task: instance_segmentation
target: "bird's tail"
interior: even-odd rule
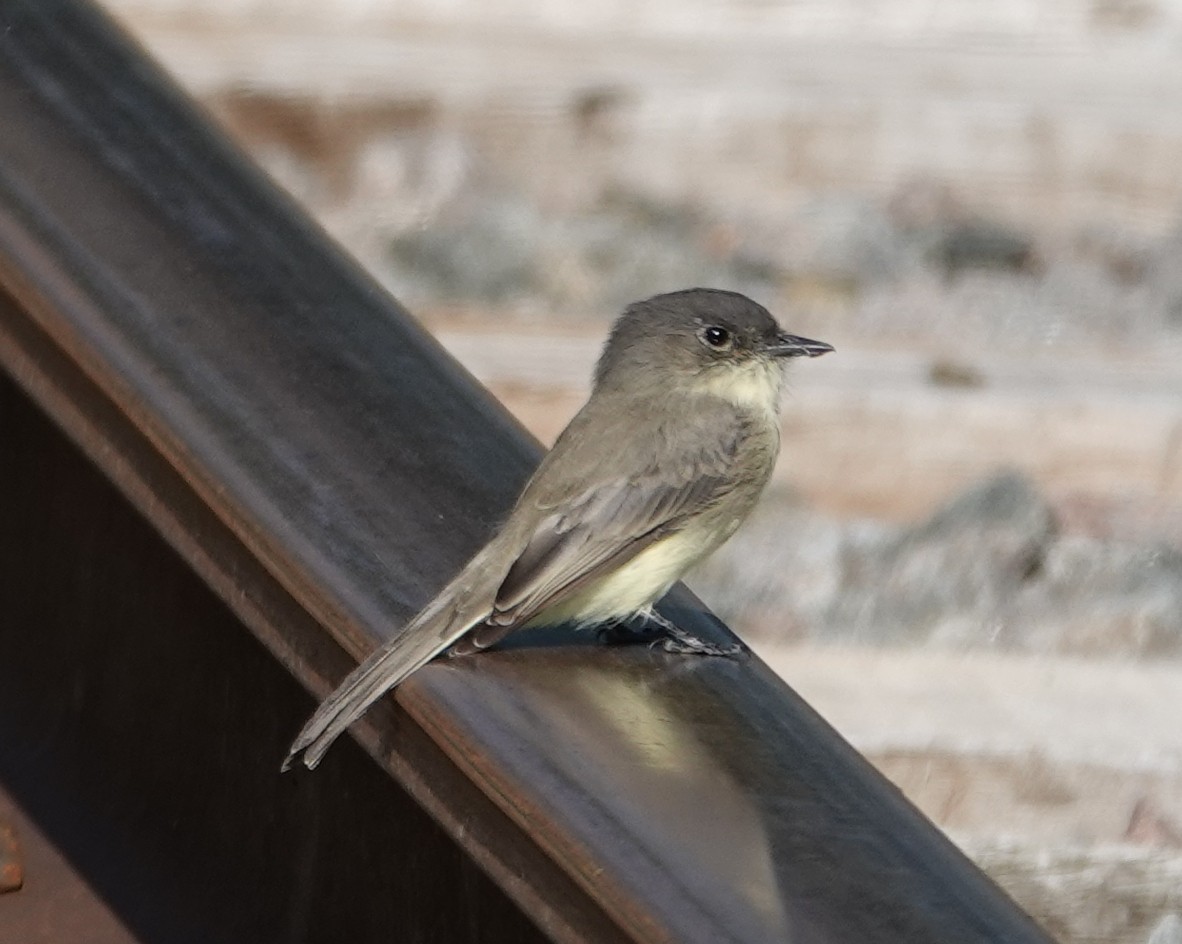
[[[316,767],[332,743],[382,695],[447,648],[484,617],[484,613],[468,619],[445,600],[451,595],[445,591],[437,600],[408,624],[402,632],[373,653],[352,671],[319,706],[292,743],[281,770],[288,770],[301,752],[303,763],[310,769]]]

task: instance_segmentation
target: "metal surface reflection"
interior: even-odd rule
[[[639,939],[681,941],[997,941],[997,915],[989,913],[1006,899],[757,659],[685,659],[635,647],[596,649],[576,643],[559,649],[546,644],[431,665],[399,689],[398,698],[444,748],[511,816],[546,842],[548,850]],[[1032,924],[1015,912],[1005,940],[1043,940]]]
[[[517,743],[519,765],[502,766],[453,742],[453,757],[468,764],[523,824],[540,817],[555,823],[565,803],[590,801],[597,808],[566,835],[554,852],[592,889],[629,899],[645,888],[673,906],[662,918],[674,940],[707,940],[730,934],[740,940],[787,939],[788,929],[764,817],[755,795],[743,790],[728,760],[727,725],[694,716],[694,698],[703,674],[734,671],[724,660],[679,658],[635,648],[618,649],[589,660],[585,651],[574,648],[514,652],[432,666],[423,682],[462,721],[470,711],[485,729],[495,724],[498,748]],[[619,858],[608,873],[596,864],[604,852]],[[652,921],[637,914],[636,924]]]

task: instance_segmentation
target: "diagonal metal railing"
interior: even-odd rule
[[[671,942],[1047,942],[1037,927],[759,660],[693,659],[541,632],[501,651],[426,667],[356,727],[359,740],[384,773],[342,744],[314,775],[280,778],[277,764],[311,702],[290,679],[323,696],[354,662],[404,623],[484,540],[538,459],[539,447],[414,321],[203,120],[203,116],[99,11],[79,0],[0,0],[0,364],[8,378],[0,406],[2,447],[38,460],[0,462],[11,501],[4,542],[9,617],[0,632],[0,777],[141,939],[264,939],[525,940]],[[703,636],[730,635],[686,591],[675,591],[666,611]],[[123,501],[153,528],[144,534],[115,507]],[[492,879],[512,906],[472,876],[471,861]],[[440,826],[407,826],[421,807]]]

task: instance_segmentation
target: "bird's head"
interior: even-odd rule
[[[800,356],[815,357],[834,350],[829,344],[785,333],[765,308],[737,292],[698,288],[659,295],[630,305],[616,322],[596,368],[596,387],[681,394],[715,394],[744,406],[773,407],[778,397],[783,365],[787,359]]]

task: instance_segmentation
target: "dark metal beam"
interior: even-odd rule
[[[352,662],[397,629],[481,544],[538,459],[538,446],[409,317],[224,141],[118,31],[86,4],[64,0],[0,0],[0,287],[0,362],[293,676],[320,696]],[[1046,942],[1034,924],[758,660],[690,659],[542,632],[502,652],[426,667],[357,727],[364,747],[545,932],[556,940],[872,942]],[[235,720],[214,710],[160,748],[159,765],[240,778],[281,808],[280,745],[246,725],[258,742],[225,769],[207,725]],[[258,713],[271,733],[297,719],[271,682],[254,702],[251,677],[230,673],[225,694],[211,677],[206,696]],[[386,857],[385,882],[418,868],[415,848],[373,848],[379,837],[353,822],[329,869]],[[291,790],[322,777],[342,792],[317,791],[318,810],[346,804],[356,769],[343,748]],[[678,591],[669,611],[704,636],[728,634],[688,593]],[[287,886],[291,939],[301,939],[299,916],[317,908],[316,888]],[[187,685],[187,706],[199,706],[202,687]]]

